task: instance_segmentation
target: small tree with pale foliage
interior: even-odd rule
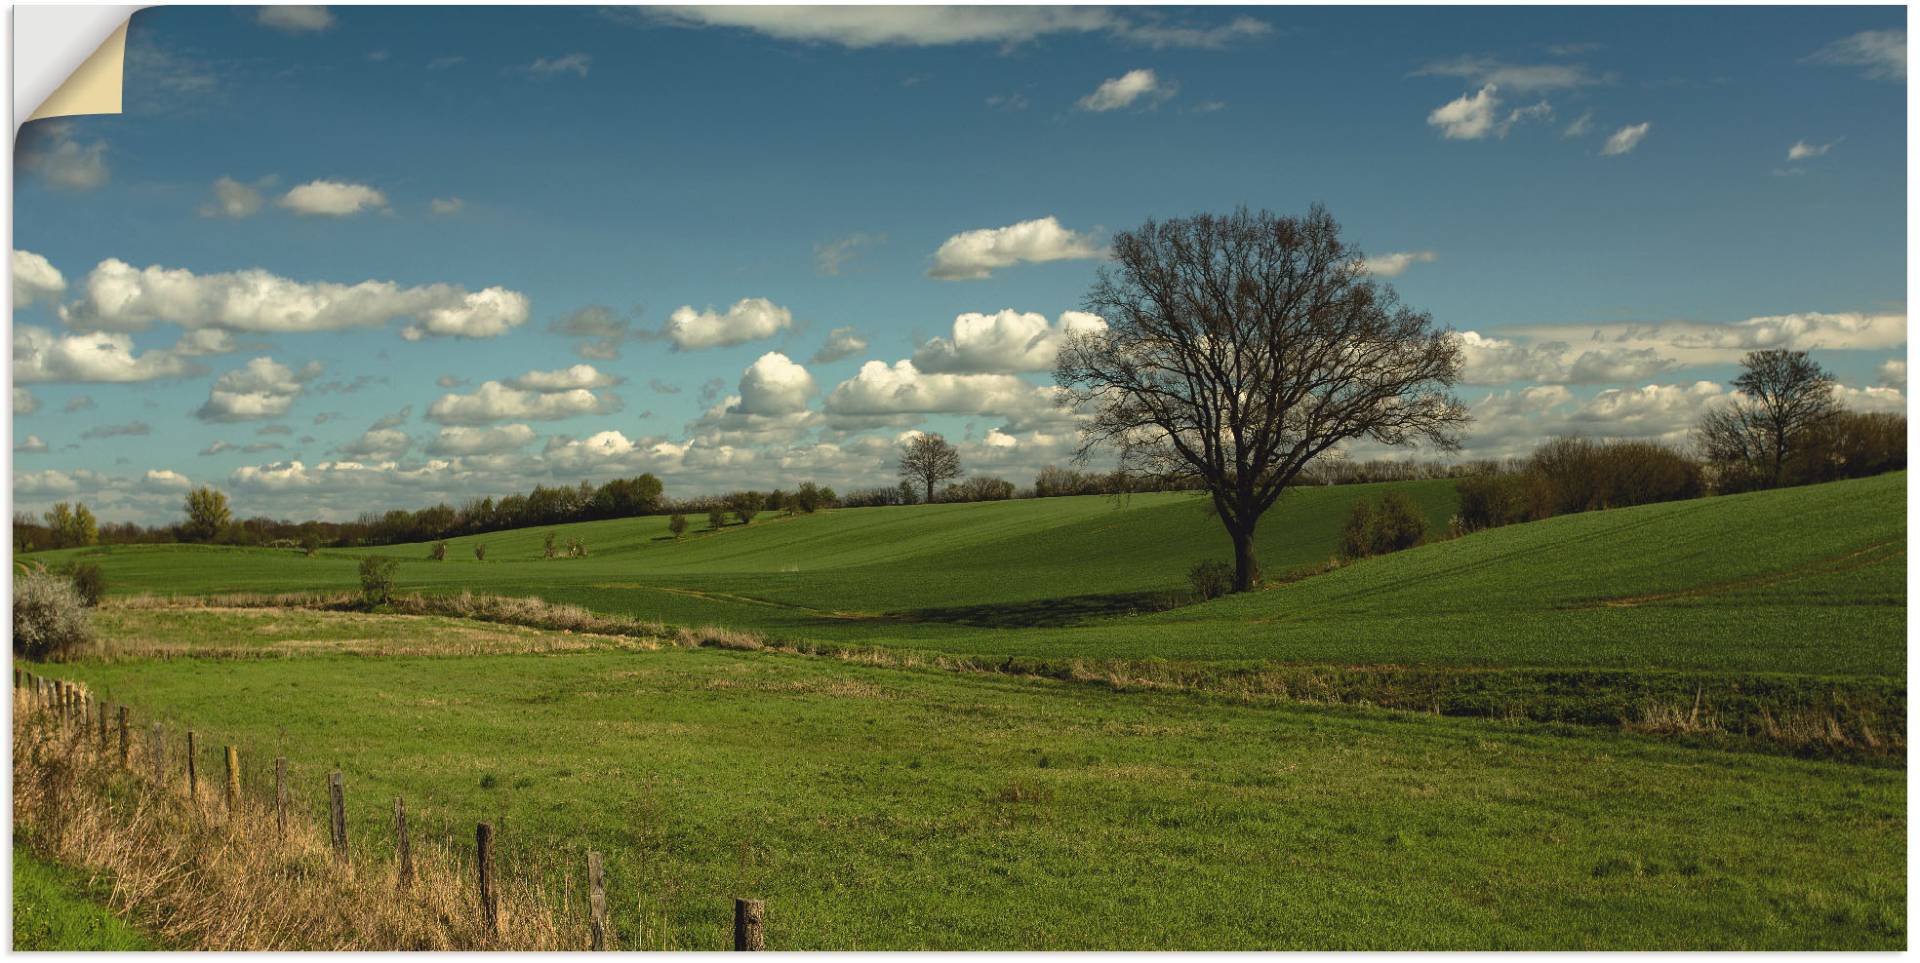
[[[670,532],[676,540],[683,538],[689,524],[685,514],[675,513],[670,518],[668,526]]]

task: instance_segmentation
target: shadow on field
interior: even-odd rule
[[[1099,618],[1160,611],[1170,608],[1168,592],[1142,592],[1084,595],[1037,600],[1021,603],[1002,603],[907,610],[890,613],[888,618],[895,621],[947,623],[985,628],[1033,628],[1070,626]]]

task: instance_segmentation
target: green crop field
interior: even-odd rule
[[[1226,539],[1198,496],[1169,494],[845,510],[762,520],[673,541],[658,517],[557,526],[560,539],[583,537],[591,554],[583,559],[541,559],[542,528],[455,539],[446,562],[429,561],[425,545],[325,551],[313,559],[288,550],[149,545],[39,554],[53,565],[82,554],[102,565],[114,594],[322,591],[356,587],[356,557],[369,552],[398,557],[398,590],[528,595],[682,625],[714,624],[778,636],[977,654],[1049,657],[1682,669],[1894,677],[1905,675],[1905,473],[1855,481],[1563,517],[1481,533],[1363,562],[1247,596],[1156,613],[1155,596],[1180,587],[1193,562],[1226,555]],[[1260,551],[1270,572],[1325,562],[1337,552],[1339,526],[1354,499],[1376,496],[1388,486],[1343,486],[1294,492],[1262,522]],[[1457,503],[1450,481],[1402,484],[1441,534]],[[487,543],[488,561],[473,560],[473,543]]]
[[[366,550],[399,558],[398,591],[534,596],[618,615],[818,642],[756,652],[677,647],[637,634],[564,633],[435,615],[111,602],[96,615],[114,657],[46,667],[211,744],[239,744],[252,791],[264,791],[264,759],[290,757],[301,804],[317,813],[325,770],[347,773],[356,844],[378,856],[395,794],[437,835],[470,840],[474,820],[497,820],[518,869],[560,891],[590,847],[608,853],[616,928],[653,947],[720,948],[733,895],[765,897],[776,948],[1903,948],[1905,938],[1905,480],[1900,473],[1834,484],[1567,516],[1464,536],[1323,571],[1351,502],[1398,486],[1443,530],[1457,503],[1451,482],[1304,489],[1270,514],[1260,536],[1269,571],[1302,570],[1265,591],[1168,609],[1160,600],[1197,560],[1225,555],[1225,539],[1197,496],[1169,494],[850,510],[763,519],[674,541],[658,517],[556,527],[588,544],[588,558],[542,559],[543,528],[456,540],[445,563],[418,544]],[[40,554],[45,562],[98,561],[115,596],[351,590],[360,552],[154,546]],[[1161,666],[1178,685],[1085,684],[1120,666]],[[1236,686],[1249,678],[1307,680],[1304,700]],[[1006,666],[1087,661],[1086,674],[1000,674]],[[1777,723],[1815,736],[1719,740],[1712,732],[1763,734]],[[948,668],[911,667],[946,652]]]
[[[240,744],[251,791],[268,792],[265,759],[288,756],[301,805],[318,814],[326,770],[347,773],[354,840],[373,853],[388,847],[391,797],[403,794],[423,831],[460,839],[481,817],[501,823],[503,853],[576,869],[590,846],[607,852],[616,931],[631,934],[644,908],[651,945],[720,949],[733,895],[764,897],[776,948],[919,948],[1897,947],[1904,944],[1905,774],[1876,767],[1694,749],[1598,730],[1581,732],[1373,711],[1239,707],[1184,694],[1128,694],[1041,680],[876,667],[797,655],[690,650],[459,657],[338,655],[304,644],[282,657],[209,663],[189,658],[55,667],[151,717],[197,728],[204,745]],[[194,630],[211,644],[237,637],[360,638],[346,613],[213,612]],[[456,627],[420,624],[406,635],[428,652]]]

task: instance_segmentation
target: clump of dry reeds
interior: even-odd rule
[[[470,861],[434,842],[417,841],[412,848],[412,879],[403,887],[393,860],[341,859],[332,852],[325,831],[293,812],[283,833],[272,805],[243,796],[231,809],[215,795],[191,801],[181,787],[154,783],[136,747],[131,765],[122,768],[117,749],[103,750],[85,726],[62,722],[57,710],[38,709],[16,690],[14,710],[14,822],[16,835],[44,857],[111,880],[110,907],[168,945],[199,950],[541,950],[585,948],[588,939],[583,921],[554,913],[532,890],[507,877],[498,881],[499,928],[490,932],[480,916],[477,878]]]

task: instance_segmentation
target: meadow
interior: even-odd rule
[[[674,540],[659,517],[554,527],[558,540],[585,539],[587,558],[542,558],[546,528],[455,539],[444,563],[420,545],[300,552],[191,546],[117,547],[32,555],[55,566],[80,557],[102,564],[113,596],[97,615],[107,647],[95,657],[45,668],[211,744],[239,744],[251,791],[267,793],[266,759],[290,758],[299,804],[318,814],[325,771],[347,773],[354,845],[381,854],[397,794],[424,828],[457,843],[488,818],[523,872],[569,903],[588,847],[606,852],[616,931],[647,948],[721,948],[732,896],[766,898],[775,948],[1897,948],[1905,945],[1905,473],[1855,481],[1574,515],[1476,533],[1377,558],[1329,565],[1348,506],[1396,486],[1442,531],[1457,502],[1450,481],[1302,489],[1262,525],[1262,555],[1277,584],[1257,593],[1167,607],[1193,562],[1224,555],[1225,539],[1193,494],[844,510],[760,519]],[[445,601],[370,610],[202,595],[351,592],[364,553],[399,558],[397,589]],[[608,617],[571,632],[461,618],[460,592],[539,597]]]
[[[1352,503],[1395,487],[1415,500],[1439,537],[1458,502],[1450,481],[1311,488],[1290,494],[1260,528],[1263,565],[1284,585],[1204,605],[1165,608],[1195,561],[1225,556],[1227,540],[1196,494],[1162,494],[843,510],[779,517],[671,538],[664,517],[645,517],[451,539],[447,561],[431,561],[426,544],[325,551],[310,559],[293,550],[170,545],[107,547],[32,555],[56,566],[82,557],[102,565],[113,595],[339,591],[356,588],[358,558],[370,553],[398,558],[398,592],[527,594],[600,612],[691,626],[713,624],[780,637],[980,655],[1052,658],[1692,670],[1892,678],[1905,675],[1905,472],[1854,481],[1566,516],[1488,531],[1322,572],[1337,554],[1339,527]],[[587,542],[586,558],[543,558],[547,532]],[[472,557],[475,543],[487,544],[486,562]]]
[[[177,732],[193,726],[205,745],[239,744],[251,791],[266,793],[270,757],[289,757],[299,804],[319,813],[326,770],[346,772],[355,844],[375,853],[390,847],[391,797],[404,794],[417,829],[458,840],[482,817],[501,826],[502,848],[551,875],[556,900],[590,847],[607,852],[616,930],[653,947],[720,949],[733,895],[764,897],[776,948],[1477,948],[1892,947],[1904,942],[1905,774],[1884,768],[1747,753],[1703,751],[1602,730],[1570,730],[1369,710],[1238,706],[1184,693],[1114,693],[1047,680],[891,668],[797,655],[703,649],[617,650],[611,645],[558,655],[342,656],[312,644],[276,657],[209,662],[188,658],[55,667]],[[202,635],[355,639],[347,615],[303,613],[272,631],[278,611],[210,615]],[[433,652],[457,626],[419,625],[407,636]]]

